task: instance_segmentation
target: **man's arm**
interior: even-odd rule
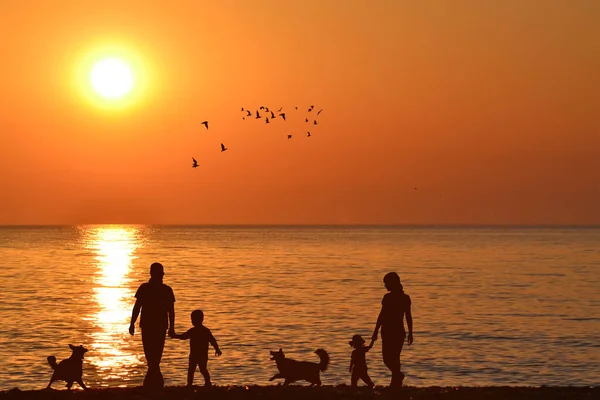
[[[129,333],[134,336],[135,330],[135,322],[136,322],[140,312],[141,308],[141,303],[139,299],[136,299],[132,312],[131,320],[129,328]]]
[[[182,334],[176,334],[173,329],[172,336],[170,337],[183,340],[191,339],[191,330],[189,330],[186,332]]]
[[[175,331],[174,327],[175,319],[174,302],[171,302],[170,306],[168,310],[169,320],[169,336],[171,336],[175,335]]]

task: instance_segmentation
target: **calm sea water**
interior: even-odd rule
[[[191,327],[190,311],[204,309],[206,323],[222,346],[223,357],[210,357],[209,366],[215,384],[266,384],[276,370],[268,352],[282,347],[289,356],[301,360],[319,361],[313,351],[321,346],[330,352],[333,364],[322,376],[324,384],[349,383],[348,365],[351,351],[348,342],[353,334],[371,335],[384,293],[383,275],[397,270],[413,303],[415,342],[402,353],[405,383],[412,386],[460,385],[600,385],[600,229],[561,229],[330,227],[198,227],[80,226],[76,227],[0,228],[0,390],[44,388],[52,373],[45,356],[56,355],[59,360],[70,356],[69,343],[89,348],[84,364],[84,381],[90,386],[140,386],[146,368],[139,332],[132,338],[127,331],[136,288],[147,279],[150,263],[160,260],[166,267],[165,282],[173,288],[176,298],[176,329],[181,332]],[[167,385],[184,385],[186,380],[188,341],[167,339],[162,365]],[[367,356],[371,376],[376,384],[389,384],[389,375],[381,359],[381,342]],[[199,372],[195,383],[202,384]]]

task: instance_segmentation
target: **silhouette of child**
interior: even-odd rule
[[[207,368],[208,354],[208,347],[209,343],[215,348],[215,355],[220,356],[222,353],[218,345],[216,340],[209,329],[203,325],[204,313],[200,310],[196,310],[191,313],[191,319],[194,326],[186,332],[182,334],[177,334],[173,332],[172,337],[183,340],[190,339],[190,351],[188,372],[187,381],[187,387],[192,388],[194,374],[197,365],[204,378],[206,387],[212,386],[209,373]]]
[[[359,335],[354,335],[349,343],[355,350],[352,351],[351,357],[351,361],[349,369],[351,373],[351,387],[357,387],[357,383],[359,378],[363,380],[370,388],[374,387],[374,384],[368,375],[366,360],[366,353],[373,347],[374,341],[373,341],[367,346],[365,346],[365,340]]]

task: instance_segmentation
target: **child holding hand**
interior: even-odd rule
[[[370,388],[374,388],[374,384],[368,375],[366,360],[366,354],[373,346],[374,342],[373,339],[368,346],[365,346],[365,340],[359,335],[354,335],[349,343],[354,349],[351,355],[351,361],[349,369],[351,373],[351,387],[357,387],[358,380],[362,379]]]
[[[222,353],[218,345],[216,340],[209,329],[203,325],[204,313],[200,310],[196,310],[191,313],[191,318],[193,327],[183,334],[172,333],[171,337],[183,340],[190,339],[190,351],[188,372],[187,381],[187,387],[192,388],[194,374],[197,365],[204,378],[206,387],[212,386],[209,373],[207,368],[208,354],[208,345],[211,344],[215,350],[215,355],[220,356]]]

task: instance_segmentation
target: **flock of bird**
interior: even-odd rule
[[[241,106],[241,112],[243,113],[242,120],[255,120],[264,121],[265,124],[270,124],[275,120],[279,119],[286,123],[288,115],[281,106],[277,111],[266,106],[260,106],[254,111]],[[319,124],[316,117],[320,115],[323,109],[315,110],[315,105],[310,105],[306,110],[306,115],[303,116],[304,120],[304,123],[314,127]],[[192,168],[197,168],[199,165],[196,159],[192,156]],[[202,121],[200,125],[204,125],[205,129],[209,129],[209,121]],[[221,153],[229,149],[221,142]],[[298,106],[295,106],[292,112],[294,114],[300,111]],[[306,131],[306,137],[310,138],[312,135],[310,131]],[[287,140],[292,139],[293,135],[291,134],[287,134]]]

